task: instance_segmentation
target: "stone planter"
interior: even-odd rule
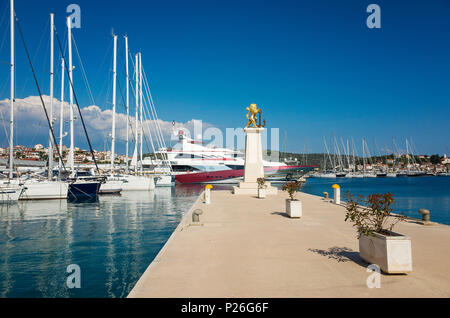
[[[264,188],[258,188],[258,198],[262,199],[266,198],[266,189]]]
[[[394,274],[407,273],[412,271],[412,263],[411,238],[392,232],[390,236],[377,233],[374,233],[374,236],[368,236],[362,235],[359,240],[359,249],[361,258],[368,263],[378,265],[383,272],[390,274]]]
[[[286,213],[292,218],[301,218],[302,216],[302,202],[298,200],[293,200],[287,199],[286,202]]]

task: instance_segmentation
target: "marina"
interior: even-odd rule
[[[223,202],[215,200],[215,190],[211,201],[218,204],[206,208],[202,202],[204,185],[178,185],[174,187],[158,187],[151,191],[127,191],[118,196],[100,196],[98,202],[68,202],[64,200],[38,201],[23,201],[13,205],[1,207],[0,222],[0,247],[3,252],[0,258],[0,296],[6,297],[127,297],[150,263],[159,261],[156,257],[173,233],[179,235],[181,229],[198,232],[200,231],[188,225],[192,216],[187,213],[199,208],[205,211],[202,219],[205,229],[214,232],[219,229],[228,233],[224,226],[236,218],[241,205],[228,196],[232,189],[232,185],[216,185],[215,189]],[[343,222],[344,209],[334,208],[331,203],[324,204],[321,198],[323,191],[331,191],[332,184],[339,181],[343,192],[349,191],[355,194],[363,194],[390,191],[395,194],[394,212],[404,211],[412,218],[421,218],[418,209],[427,208],[431,210],[431,217],[434,222],[450,225],[448,182],[450,178],[424,177],[420,178],[379,179],[308,179],[302,189],[302,197],[309,198],[304,210],[313,213],[315,219],[305,222],[315,230],[319,225],[319,220],[324,228],[328,226],[322,215],[338,214],[333,217],[333,222]],[[276,199],[270,200],[270,207],[262,214],[263,220],[246,220],[239,228],[243,231],[255,222],[287,221],[282,212],[284,195],[280,194]],[[70,264],[79,264],[83,269],[82,289],[69,290],[64,285],[66,267]],[[356,235],[345,225],[347,239],[340,244],[352,250],[347,254],[356,259],[357,248],[351,240]],[[271,224],[265,226],[274,226],[270,233],[289,230],[293,224]],[[246,297],[269,297],[271,294],[231,294],[227,296]],[[236,214],[226,216],[224,208],[232,204],[236,205]],[[171,297],[168,289],[166,293],[148,294],[157,297]],[[184,260],[182,272],[188,271],[190,267],[186,267],[191,260]],[[268,246],[285,246],[280,242],[274,241]],[[252,206],[262,201],[250,197]],[[298,295],[315,297],[315,293]],[[220,218],[214,213],[221,210]],[[216,253],[207,258],[217,258]],[[308,236],[299,236],[302,241]],[[185,237],[176,239],[184,242]],[[185,296],[176,292],[172,295]],[[326,247],[325,241],[319,246]],[[311,243],[311,248],[319,245]],[[53,275],[61,272],[61,277]],[[264,199],[261,204],[268,205]],[[408,226],[413,228],[412,220]],[[186,252],[193,249],[183,248]],[[201,293],[192,295],[201,297]],[[34,266],[28,265],[31,260]],[[416,192],[422,192],[420,197]],[[447,228],[443,225],[436,227]]]
[[[324,5],[309,1],[196,3],[141,2],[134,0],[113,7],[107,0],[66,5],[58,1],[26,2],[22,0],[0,0],[0,120],[0,240],[0,298],[38,299],[97,298],[199,299],[358,298],[450,298],[450,182],[448,86],[450,47],[441,43],[444,28],[450,25],[440,0],[428,10],[410,5],[411,16],[404,17],[404,6],[353,3],[324,10]],[[197,310],[201,305],[189,300],[180,312]],[[380,14],[389,10],[381,33]],[[425,20],[412,13],[429,13]],[[417,25],[407,25],[412,18]]]

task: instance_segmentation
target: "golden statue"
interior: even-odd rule
[[[249,120],[247,125],[246,128],[248,128],[252,125],[256,128],[261,127],[261,125],[258,125],[256,122],[256,116],[262,112],[262,109],[258,109],[256,104],[251,104],[249,108],[248,106],[246,109],[249,113],[248,115],[247,113],[247,119]]]

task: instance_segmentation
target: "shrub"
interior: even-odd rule
[[[302,185],[302,183],[298,181],[292,181],[290,182],[286,182],[282,187],[282,191],[288,192],[289,195],[291,200],[294,201],[296,193],[299,191]]]
[[[353,223],[353,226],[357,228],[358,238],[362,235],[371,236],[375,233],[381,233],[379,234],[389,235],[395,225],[400,221],[404,221],[406,217],[403,214],[394,220],[390,218],[392,209],[391,205],[395,202],[392,193],[378,194],[374,194],[370,195],[366,198],[360,196],[355,200],[353,196],[347,191],[347,199],[348,199],[346,207],[347,213],[346,212],[345,222],[349,221]]]
[[[258,188],[263,189],[267,188],[266,182],[265,178],[258,178],[257,180]]]

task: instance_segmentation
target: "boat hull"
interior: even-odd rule
[[[103,195],[110,194],[119,194],[122,190],[123,181],[109,181],[109,180],[104,183],[102,183],[99,190],[99,194],[105,194]]]
[[[57,181],[48,181],[36,182],[33,181],[29,182],[24,182],[24,190],[21,196],[20,195],[20,200],[48,200],[67,199],[68,195],[68,191],[69,185],[67,182]]]
[[[0,186],[0,204],[13,203],[17,202],[23,190],[23,187],[18,187],[10,186],[4,187],[6,186],[2,186],[1,188]]]
[[[84,181],[78,182],[78,181],[69,185],[68,198],[70,200],[74,200],[95,199],[97,198],[101,183],[100,182],[90,181]]]
[[[122,191],[147,191],[155,189],[155,182],[153,177],[137,176],[125,176],[120,179],[123,181],[122,187]]]
[[[176,175],[176,182],[186,184],[192,183],[231,184],[236,184],[243,180],[244,173],[244,169],[234,170],[231,169],[229,170],[211,171],[207,172],[193,173],[189,173]],[[314,169],[316,167],[308,166],[278,166],[276,167],[265,167],[264,170],[266,175],[271,176],[278,176],[282,175],[287,178],[294,174],[305,173]]]
[[[158,187],[171,187],[174,183],[174,179],[172,175],[160,175],[155,177],[155,186]]]

